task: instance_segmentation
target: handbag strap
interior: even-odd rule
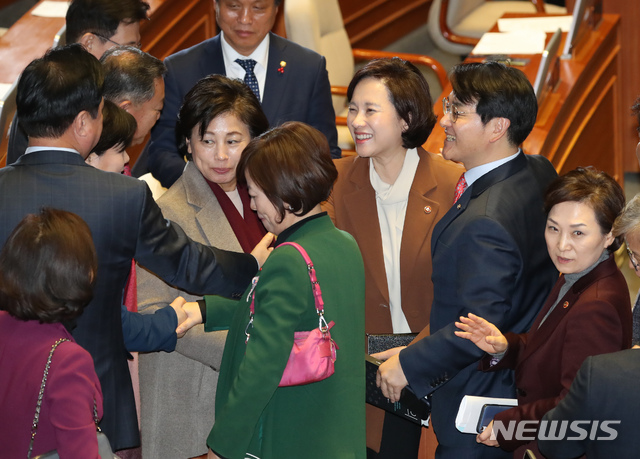
[[[312,287],[316,311],[319,317],[319,328],[323,333],[327,332],[329,328],[324,316],[324,303],[320,286],[318,282],[314,265],[305,249],[300,245],[294,242],[284,242],[275,248],[286,245],[290,245],[297,249],[302,256],[307,266],[308,273]],[[245,344],[248,342],[250,335],[249,331],[252,326],[255,309],[254,305],[255,299],[255,288],[259,277],[254,277],[250,293],[251,297],[250,312],[250,320],[246,327],[245,332],[246,337]]]
[[[33,423],[32,422],[31,437],[27,458],[29,459],[31,455],[39,421],[40,412],[46,383],[52,359],[53,354],[58,345],[65,341],[71,341],[66,338],[60,338],[53,344],[48,357],[45,368],[39,392]]]

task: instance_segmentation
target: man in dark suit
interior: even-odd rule
[[[80,43],[92,54],[99,59],[109,49],[115,46],[131,46],[140,48],[140,21],[148,19],[147,12],[149,8],[149,4],[141,0],[71,0],[66,16],[66,43]],[[20,125],[18,118],[14,117],[10,130],[6,164],[12,164],[24,153],[28,145],[28,137]]]
[[[567,423],[567,434],[561,439],[551,439],[549,435],[544,438],[538,438],[538,447],[545,456],[551,459],[569,459],[585,455],[590,459],[629,458],[637,458],[640,450],[640,437],[638,433],[638,414],[640,410],[640,393],[638,389],[640,378],[640,352],[636,348],[615,353],[588,357],[582,365],[573,382],[569,392],[563,400],[543,417],[547,433],[550,429],[549,422],[557,422],[555,432],[559,431],[560,423]],[[584,431],[580,432],[570,426],[573,421],[583,421],[578,426]]]
[[[316,53],[271,33],[276,17],[280,0],[214,0],[217,21],[222,33],[195,46],[168,57],[165,61],[168,71],[165,77],[166,94],[165,105],[160,118],[151,135],[151,142],[148,148],[148,170],[166,187],[170,187],[181,175],[185,165],[184,158],[178,153],[175,132],[178,111],[187,92],[202,78],[211,74],[221,74],[233,78],[244,79],[256,94],[272,127],[287,121],[300,121],[311,125],[319,130],[326,136],[331,148],[332,157],[339,158],[342,154],[337,145],[337,134],[325,59]],[[254,60],[255,67],[250,73],[242,66],[247,59]]]
[[[450,75],[453,91],[444,101],[445,114],[439,121],[447,134],[442,153],[445,158],[463,163],[466,169],[458,184],[454,205],[435,226],[431,241],[434,294],[430,322],[430,336],[424,331],[419,340],[398,353],[391,352],[383,356],[389,358],[380,368],[378,378],[384,394],[395,401],[407,383],[419,397],[432,395],[432,420],[438,443],[437,458],[510,457],[510,453],[476,443],[475,436],[462,434],[455,429],[455,418],[460,402],[465,395],[515,397],[513,373],[508,370],[492,373],[481,373],[477,368],[482,353],[473,343],[454,336],[455,320],[471,312],[495,323],[500,329],[520,333],[528,330],[557,278],[557,272],[547,254],[544,233],[546,217],[543,210],[543,194],[546,187],[557,175],[549,161],[539,156],[526,156],[518,147],[525,139],[536,121],[537,101],[531,85],[521,71],[493,62],[457,65]]]
[[[74,325],[73,334],[77,342],[92,354],[104,397],[104,416],[100,424],[116,450],[139,446],[139,433],[120,315],[123,289],[130,270],[132,258],[171,284],[192,292],[211,293],[239,297],[259,266],[253,256],[227,252],[197,244],[188,239],[180,227],[164,219],[145,183],[119,174],[103,172],[86,164],[84,160],[98,140],[102,129],[102,97],[103,71],[100,63],[79,44],[67,47],[51,50],[42,58],[34,60],[23,72],[18,86],[17,111],[29,139],[29,148],[17,162],[0,170],[0,246],[25,214],[38,212],[41,207],[46,206],[75,212],[86,221],[92,232],[99,262],[94,298]],[[262,262],[267,249],[261,247],[257,258]]]

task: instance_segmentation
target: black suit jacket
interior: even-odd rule
[[[454,321],[472,312],[495,324],[502,331],[524,332],[528,330],[550,291],[558,275],[547,253],[544,232],[546,218],[543,208],[543,195],[548,183],[558,175],[548,160],[540,156],[520,155],[481,177],[468,188],[459,200],[436,225],[431,239],[434,294],[430,320],[430,334],[399,353],[400,361],[411,388],[421,397],[432,393],[432,420],[439,444],[445,447],[485,448],[475,442],[475,436],[457,432],[454,422],[459,405],[464,395],[515,397],[515,388],[512,370],[485,374],[477,370],[477,363],[484,353],[471,342],[454,335]]]
[[[115,450],[139,445],[137,419],[122,330],[121,311],[124,289],[133,258],[172,285],[197,294],[215,293],[238,298],[256,271],[257,265],[252,255],[231,253],[200,245],[190,240],[180,227],[164,219],[146,184],[130,177],[101,171],[87,165],[79,154],[66,151],[41,151],[23,155],[14,165],[0,169],[0,245],[4,243],[11,231],[27,213],[36,213],[44,206],[62,209],[76,213],[85,220],[91,229],[98,256],[98,270],[93,299],[78,319],[73,335],[77,342],[92,354],[104,397],[104,416],[100,424]]]
[[[590,459],[637,459],[640,449],[640,435],[638,435],[638,419],[640,411],[640,392],[638,388],[640,377],[640,350],[632,349],[610,354],[604,354],[587,358],[578,372],[565,398],[543,417],[543,421],[549,422],[598,421],[597,432],[593,440],[591,433],[592,424],[583,422],[578,426],[587,431],[584,439],[577,440],[579,433],[567,426],[568,436],[561,440],[538,439],[538,447],[545,456],[552,459],[574,458],[584,454]],[[620,422],[603,425],[606,420]]]
[[[272,128],[287,121],[300,121],[311,125],[325,134],[331,148],[332,157],[339,158],[341,153],[337,145],[337,133],[325,58],[310,50],[271,33],[267,71],[262,104],[262,108]],[[185,166],[184,160],[177,150],[175,129],[178,113],[186,94],[200,79],[212,74],[226,75],[221,43],[218,35],[199,44],[170,56],[165,61],[168,71],[165,77],[165,103],[160,119],[152,131],[151,142],[148,148],[148,169],[166,187],[171,186],[180,176]],[[282,62],[286,62],[282,73],[278,72]]]

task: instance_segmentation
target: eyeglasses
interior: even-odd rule
[[[139,42],[131,44],[124,44],[118,43],[112,40],[111,39],[100,34],[99,33],[91,32],[94,35],[117,46],[130,46],[134,47],[138,49],[141,49],[142,44]]]
[[[637,272],[640,267],[640,266],[636,260],[633,252],[630,248],[625,238],[625,240],[626,250],[632,265],[635,271]]]
[[[448,114],[450,118],[452,123],[455,123],[460,115],[464,115],[473,114],[477,112],[468,112],[458,111],[456,103],[451,103],[447,97],[444,97],[442,102],[443,104],[443,110],[444,114]]]

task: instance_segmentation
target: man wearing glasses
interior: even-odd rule
[[[107,50],[117,46],[131,46],[140,48],[140,21],[148,19],[147,12],[150,4],[140,0],[72,0],[66,13],[66,40],[68,44],[79,43],[99,60]],[[14,117],[9,134],[9,140],[6,164],[12,164],[23,154],[28,145],[28,138],[20,126],[18,119]]]
[[[451,72],[450,79],[454,91],[444,100],[444,114],[440,122],[446,133],[442,154],[444,158],[463,163],[467,171],[461,176],[452,207],[434,228],[431,244],[433,267],[434,296],[430,321],[430,332],[421,333],[420,340],[397,353],[389,352],[379,357],[389,358],[379,369],[378,380],[384,394],[393,401],[398,400],[402,389],[408,384],[419,398],[432,394],[432,420],[438,443],[437,458],[492,458],[511,457],[511,453],[476,443],[476,436],[457,432],[454,419],[464,395],[515,398],[515,386],[512,371],[480,372],[477,365],[482,353],[472,342],[454,336],[455,321],[471,312],[496,324],[500,330],[522,333],[528,330],[559,275],[547,254],[544,233],[546,217],[543,210],[543,192],[557,174],[545,157],[525,155],[519,147],[533,128],[537,113],[537,100],[531,85],[522,71],[494,62],[457,65]]]

